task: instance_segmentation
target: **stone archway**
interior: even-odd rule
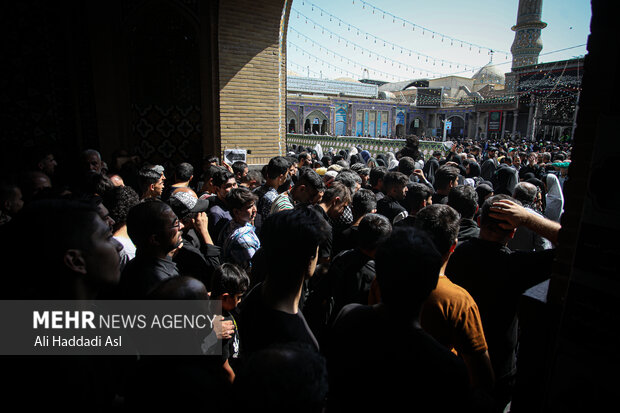
[[[287,109],[286,113],[287,117],[287,133],[297,133],[297,116],[295,112],[290,109]]]
[[[324,132],[329,130],[329,119],[324,113],[319,110],[314,110],[307,115],[304,124],[304,132],[313,134],[323,134]]]
[[[397,137],[404,137],[404,125],[402,124],[397,124],[395,129],[395,133]]]
[[[424,120],[418,117],[415,117],[411,122],[409,126],[409,133],[417,136],[421,136],[425,130]]]
[[[463,137],[466,135],[465,122],[465,118],[461,115],[451,115],[446,119],[452,122],[451,129],[447,131],[446,136],[452,138]]]

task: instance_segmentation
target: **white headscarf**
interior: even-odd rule
[[[399,164],[398,159],[397,161],[393,152],[387,152],[388,166],[387,165],[388,170],[391,170],[398,167]]]
[[[556,175],[549,173],[546,178],[547,193],[546,196],[546,207],[544,213],[545,217],[555,221],[559,222],[563,211],[564,200],[562,190],[558,179]]]
[[[356,147],[351,147],[347,156],[346,161],[349,162],[352,156],[358,154],[358,151]]]

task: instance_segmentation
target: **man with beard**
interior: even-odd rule
[[[123,271],[119,287],[122,297],[128,299],[138,299],[147,297],[165,280],[179,275],[176,264],[172,261],[170,255],[173,251],[182,246],[182,232],[183,226],[169,205],[158,200],[147,200],[135,206],[129,211],[127,219],[127,230],[132,241],[136,246],[136,257],[129,262]]]

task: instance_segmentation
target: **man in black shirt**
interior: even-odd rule
[[[382,303],[372,306],[351,304],[344,307],[334,323],[327,352],[331,407],[336,411],[398,411],[404,406],[413,411],[451,412],[468,410],[469,377],[464,362],[422,330],[419,319],[422,304],[437,284],[442,258],[427,234],[417,229],[400,229],[396,228],[386,242],[379,246],[376,256],[376,273],[382,296]]]
[[[506,195],[497,195],[486,200],[481,209],[479,237],[466,241],[458,246],[450,259],[446,271],[451,277],[452,281],[466,289],[478,304],[496,379],[495,399],[500,410],[510,401],[516,369],[517,332],[518,326],[517,313],[520,296],[529,288],[549,278],[555,251],[551,250],[536,252],[513,252],[505,246],[514,234],[517,226],[523,225],[539,233],[553,242],[556,241],[560,226],[554,222],[530,213],[515,203],[513,198]]]
[[[358,226],[363,217],[367,214],[376,212],[377,203],[375,194],[370,189],[360,189],[353,195],[352,204],[353,222],[350,226],[340,233],[335,233],[332,252],[332,257],[343,251],[355,248],[357,246],[358,232]]]
[[[271,264],[267,269],[265,281],[259,284],[250,291],[240,306],[239,330],[246,354],[265,348],[274,343],[300,342],[308,344],[318,351],[318,344],[304,317],[299,309],[299,303],[303,282],[313,275],[319,255],[318,248],[328,234],[328,227],[315,210],[310,208],[302,208],[294,210],[286,210],[269,216],[264,223],[261,234],[262,245],[265,261]]]
[[[405,211],[396,216],[393,222],[395,226],[413,226],[417,212],[428,205],[432,205],[432,197],[434,190],[430,187],[421,183],[410,183],[407,185],[408,189],[407,194],[403,201],[403,205],[407,211]]]
[[[159,285],[162,281],[179,275],[176,264],[171,260],[169,253],[182,246],[181,230],[183,226],[170,206],[159,200],[147,200],[135,206],[129,211],[127,219],[127,230],[132,241],[136,246],[136,257],[129,262],[123,271],[119,285],[121,297],[128,299],[138,299],[148,297]]]
[[[448,200],[448,195],[451,189],[452,188],[458,185],[459,169],[450,165],[442,165],[437,171],[435,175],[434,187],[436,192],[433,196],[433,204],[447,204]]]
[[[378,166],[371,169],[369,176],[369,182],[370,188],[376,196],[377,201],[384,197],[384,193],[383,180],[388,169],[384,166]]]
[[[478,238],[480,230],[477,223],[473,219],[474,216],[478,209],[478,195],[474,187],[461,185],[451,189],[448,196],[448,205],[455,209],[461,215],[459,226],[458,239],[459,243],[472,238]]]
[[[409,178],[401,172],[388,172],[385,176],[383,180],[384,189],[386,196],[377,202],[377,213],[385,216],[392,223],[395,217],[400,213],[405,211],[405,209],[399,202],[405,198],[408,190],[407,183],[409,182]]]
[[[387,218],[379,214],[369,213],[362,218],[357,231],[358,241],[355,248],[341,252],[333,259],[328,274],[334,298],[334,308],[332,314],[335,317],[344,305],[352,303],[367,304],[370,287],[375,277],[375,266],[374,259],[378,245],[388,237],[391,232],[392,227]]]

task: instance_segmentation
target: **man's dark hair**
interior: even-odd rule
[[[307,167],[302,167],[299,171],[299,177],[297,180],[296,185],[304,185],[308,187],[312,188],[319,192],[325,190],[325,184],[323,180],[319,174],[311,168]]]
[[[370,213],[365,215],[360,222],[358,229],[358,247],[369,250],[374,250],[381,242],[385,241],[392,231],[392,226],[387,218],[382,215],[373,213]]]
[[[198,279],[188,276],[173,276],[161,281],[153,291],[149,295],[149,299],[156,300],[208,300],[209,298],[206,286]]]
[[[442,262],[442,257],[432,241],[425,232],[415,228],[395,228],[388,239],[379,246],[375,257],[376,269],[376,278],[380,288],[382,301],[386,307],[393,309],[395,314],[401,314],[408,317],[419,314],[421,306],[432,290],[436,287]]]
[[[157,199],[150,199],[136,205],[129,210],[127,217],[127,229],[129,237],[138,249],[142,248],[148,245],[150,236],[154,234],[159,234],[163,232],[165,228],[166,222],[164,218],[164,212],[172,208],[167,204]]]
[[[478,207],[478,194],[474,188],[470,186],[461,185],[452,188],[448,195],[448,205],[455,209],[460,214],[462,218],[472,219],[473,218]]]
[[[400,172],[392,171],[394,172],[387,172],[383,179],[384,192],[388,193],[387,192],[394,187],[400,185],[406,185],[409,181],[409,177],[404,174]]]
[[[215,165],[209,165],[203,174],[203,179],[206,181],[214,177],[217,172],[221,170],[225,170],[225,169],[219,166]]]
[[[301,161],[303,158],[304,162],[309,154],[309,153],[305,151],[302,152],[297,155],[297,160],[300,161]]]
[[[429,235],[438,251],[443,255],[449,252],[450,248],[456,240],[458,235],[460,216],[458,212],[450,206],[441,204],[434,204],[422,208],[416,215],[414,227],[425,231]]]
[[[387,167],[383,166],[380,166],[373,168],[370,170],[369,179],[369,183],[373,188],[377,185],[379,180],[384,178],[388,171]]]
[[[273,281],[273,286],[281,292],[293,292],[299,287],[302,280],[299,276],[306,271],[309,262],[317,253],[317,247],[327,239],[329,232],[328,224],[313,208],[305,207],[297,209],[281,211],[268,217],[264,222],[260,232],[261,244],[265,259],[269,262],[279,264],[270,266],[267,277]]]
[[[253,180],[255,180],[258,186],[262,185],[264,183],[264,179],[263,175],[260,171],[256,170],[249,170],[247,178],[247,182],[249,182]]]
[[[503,234],[509,234],[512,230],[507,230],[501,227],[500,224],[505,222],[494,218],[490,217],[490,208],[492,207],[493,203],[504,199],[512,201],[520,205],[520,202],[508,195],[503,194],[499,194],[488,198],[483,204],[481,208],[480,217],[480,227],[481,229],[485,228],[490,230],[493,232]]]
[[[406,141],[405,146],[400,150],[402,157],[410,157],[414,162],[420,158],[419,145],[419,138],[415,135],[409,135],[405,137]]]
[[[254,194],[247,188],[243,187],[237,187],[239,188],[234,188],[227,194],[226,199],[227,206],[231,209],[242,209],[249,202],[256,202],[259,198]]]
[[[212,155],[208,155],[203,159],[205,160],[209,163],[211,164],[216,163],[214,164],[218,166],[220,165],[220,161],[219,157]]]
[[[366,214],[372,213],[376,209],[377,205],[376,195],[370,190],[366,189],[359,189],[353,196],[351,205],[353,214],[354,220]]]
[[[435,157],[440,157],[442,156],[442,152],[438,151],[433,151],[432,156]]]
[[[272,157],[267,165],[266,171],[268,179],[274,179],[283,174],[286,174],[290,166],[289,162],[284,157],[280,156]]]
[[[248,166],[246,162],[240,161],[235,161],[232,165],[232,170],[235,175],[239,174],[242,175]]]
[[[424,184],[418,183],[410,183],[406,186],[408,187],[408,191],[403,201],[403,206],[406,208],[407,212],[417,211],[422,203],[422,202],[426,200],[433,195],[433,190],[428,186]]]
[[[148,165],[138,170],[138,179],[140,187],[140,190],[142,194],[147,191],[150,185],[158,182],[162,175],[162,172],[157,171],[152,165]]]
[[[446,189],[452,181],[458,178],[459,174],[459,170],[455,167],[448,165],[444,165],[437,169],[434,178],[434,185],[436,190]]]
[[[212,182],[214,186],[220,187],[228,181],[233,178],[234,178],[234,174],[227,170],[223,168],[219,168],[221,169],[214,173]]]
[[[296,156],[290,154],[286,156],[285,155],[285,159],[289,162],[289,166],[290,165],[298,164],[299,162]]]
[[[356,191],[357,185],[362,183],[361,177],[356,173],[350,170],[343,170],[338,173],[333,182],[340,182],[344,184],[350,190],[352,194]]]
[[[187,181],[193,176],[194,172],[194,168],[190,163],[184,162],[179,164],[178,164],[175,169],[175,178],[177,182],[183,182]]]
[[[249,287],[250,283],[250,279],[244,270],[236,265],[231,263],[224,263],[213,272],[211,279],[210,291],[212,299],[218,299],[221,295],[226,293],[232,296],[245,293]]]
[[[345,185],[340,182],[334,182],[325,192],[322,198],[321,203],[328,203],[337,197],[339,197],[343,201],[349,203],[351,202],[351,193]]]
[[[103,198],[103,204],[105,205],[109,212],[110,217],[115,221],[114,230],[117,230],[126,224],[127,216],[130,209],[139,203],[139,196],[134,189],[128,186],[119,186],[106,193]]]
[[[414,159],[408,156],[403,156],[399,161],[398,167],[398,171],[406,175],[406,176],[410,176],[412,174],[415,169],[415,163]]]
[[[521,182],[516,185],[512,196],[523,204],[531,205],[535,200],[538,192],[538,188],[534,185],[526,182]]]

